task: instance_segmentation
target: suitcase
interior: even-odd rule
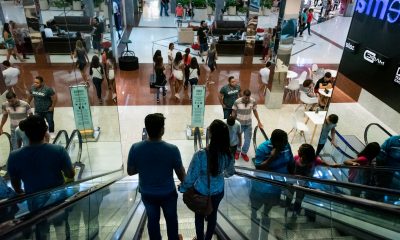
[[[137,70],[139,67],[139,63],[138,59],[133,51],[125,51],[123,52],[122,53],[120,58],[119,56],[119,66],[120,70],[126,71],[130,71]]]

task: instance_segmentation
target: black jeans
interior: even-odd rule
[[[54,111],[49,111],[45,112],[35,112],[35,114],[40,116],[44,118],[45,119],[47,123],[49,128],[49,132],[53,133],[54,131]]]
[[[211,240],[215,230],[217,219],[217,213],[220,202],[223,198],[225,192],[221,192],[221,193],[214,195],[211,196],[211,203],[212,201],[213,210],[209,216],[204,216],[199,214],[195,214],[195,218],[196,234],[198,240]],[[205,236],[204,234],[204,221],[206,217],[207,219],[207,228]]]
[[[224,119],[226,119],[231,115],[232,111],[232,109],[224,108],[223,107]]]
[[[191,86],[191,95],[190,99],[192,99],[193,91],[193,85],[197,85],[198,83],[198,78],[191,78],[193,79],[189,79],[189,82]]]
[[[96,92],[98,99],[101,99],[102,88],[101,87],[103,79],[95,78],[95,76],[92,80],[96,90]]]
[[[316,151],[316,155],[318,156],[324,147],[325,143],[323,144],[318,144]]]

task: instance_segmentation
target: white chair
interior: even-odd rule
[[[303,71],[297,79],[298,80],[300,85],[302,85],[305,80],[306,80],[307,76],[307,72],[305,71]]]
[[[316,72],[318,69],[319,68],[317,64],[312,64],[311,70],[314,72]]]
[[[304,91],[300,91],[300,100],[302,104],[303,104],[305,109],[307,109],[310,104],[312,109],[318,102],[318,98],[316,97],[309,97]]]
[[[306,142],[305,133],[309,131],[309,129],[305,123],[304,120],[304,111],[302,111],[298,108],[297,108],[294,113],[292,117],[293,128],[289,131],[288,135],[293,131],[294,131],[292,141],[291,139],[291,143],[292,143],[297,133],[298,131],[301,137],[302,136],[304,140],[304,142]]]
[[[286,96],[287,97],[294,95],[294,96],[297,101],[298,90],[299,92],[300,86],[299,81],[298,79],[295,79],[291,80],[287,86],[284,87],[288,90],[288,92]]]

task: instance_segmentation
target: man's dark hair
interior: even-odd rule
[[[279,151],[282,151],[284,148],[288,143],[288,136],[286,132],[280,129],[276,129],[272,132],[271,137],[271,142],[274,148],[275,148]]]
[[[24,128],[23,126],[26,135],[30,141],[31,142],[39,142],[43,140],[48,128],[44,119],[44,118],[38,115],[32,115],[27,118],[24,123]]]
[[[2,62],[3,65],[7,67],[10,67],[11,65],[9,61],[7,60],[6,60]]]
[[[272,64],[269,60],[266,64],[266,67],[269,68]]]
[[[12,91],[8,91],[6,95],[6,99],[10,100],[11,99],[16,98],[16,94]]]
[[[35,79],[38,79],[42,84],[44,80],[43,77],[39,76],[36,76]]]
[[[234,76],[230,76],[228,79],[229,84],[233,78],[234,80]]]
[[[229,116],[227,119],[227,123],[229,126],[233,126],[235,123],[236,117],[232,116]]]
[[[243,95],[248,97],[251,96],[251,91],[248,89],[247,89],[243,91]]]
[[[337,115],[336,114],[332,114],[328,116],[329,122],[334,123],[332,124],[337,124],[339,119]]]
[[[203,19],[200,24],[200,28],[203,24],[204,23],[206,22],[204,21]]]
[[[305,143],[300,146],[298,153],[299,157],[301,157],[303,163],[309,165],[307,164],[311,164],[315,161],[316,155],[315,150],[312,145]]]
[[[160,137],[161,134],[164,127],[165,121],[165,117],[160,113],[152,113],[154,114],[150,114],[145,117],[145,125],[147,133],[150,138],[155,138]]]
[[[327,78],[331,78],[332,76],[330,72],[326,72],[324,76]]]

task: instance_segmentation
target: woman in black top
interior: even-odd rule
[[[163,93],[163,97],[167,96],[166,95],[166,90],[165,85],[167,81],[166,82],[166,77],[165,72],[164,74],[165,68],[163,62],[163,58],[160,56],[159,56],[155,58],[155,65],[154,69],[156,78],[155,86],[157,87],[157,103],[160,103],[159,96],[161,90]]]
[[[97,96],[99,101],[99,105],[103,103],[101,95],[102,91],[101,85],[104,77],[103,76],[104,72],[103,67],[100,62],[99,57],[96,55],[95,54],[92,58],[91,64],[90,67],[90,72],[89,72],[96,90]]]

